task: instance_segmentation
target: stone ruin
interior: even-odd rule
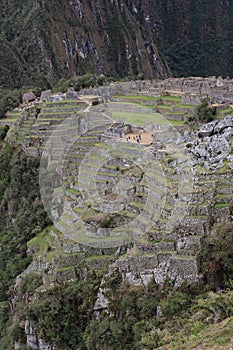
[[[44,90],[41,94],[40,99],[43,103],[44,102],[48,101],[52,94],[51,90],[50,89],[45,91]]]
[[[189,136],[185,133],[187,142],[186,146],[191,158],[192,166],[200,165],[204,165],[207,170],[209,169],[213,170],[218,169],[224,167],[224,160],[230,161],[228,165],[233,170],[232,160],[233,162],[233,156],[230,156],[233,145],[232,134],[233,120],[233,116],[227,115],[223,120],[210,122],[201,126],[198,131],[198,137],[195,137],[194,134]]]
[[[66,94],[66,98],[69,100],[76,100],[78,97],[78,93],[73,89],[75,88],[71,87],[67,90]]]
[[[138,80],[121,83],[113,83],[99,87],[79,90],[78,94],[71,86],[65,94],[58,94],[59,98],[75,100],[82,96],[90,95],[99,97],[101,101],[105,103],[111,101],[112,96],[117,94],[124,95],[142,95],[150,97],[155,97],[168,95],[175,96],[181,96],[181,102],[184,104],[188,104],[197,105],[201,103],[202,99],[206,97],[213,101],[221,102],[225,101],[228,103],[233,103],[233,79],[218,77],[210,77],[206,78],[200,77],[190,77],[186,78],[170,78],[163,80]],[[23,103],[28,103],[35,100],[36,96],[31,92],[28,92],[23,95]],[[41,93],[41,100],[46,100],[53,101],[50,90],[48,90]]]
[[[192,200],[188,214],[186,210],[189,198],[183,200],[182,190],[177,188],[177,176],[176,169],[179,164],[184,164],[185,155],[172,152],[174,140],[167,137],[173,135],[166,130],[166,139],[160,139],[163,132],[163,126],[158,125],[156,130],[150,130],[153,126],[147,125],[148,130],[154,133],[154,144],[152,151],[156,161],[162,164],[161,168],[154,169],[153,176],[150,187],[143,177],[137,185],[137,190],[132,197],[130,202],[114,220],[127,223],[132,219],[132,215],[139,216],[142,207],[146,203],[148,194],[153,193],[151,202],[156,199],[158,189],[163,189],[164,172],[167,180],[166,189],[167,203],[155,225],[148,233],[148,242],[133,242],[134,246],[139,251],[138,255],[129,255],[118,260],[114,265],[110,266],[110,270],[118,269],[124,278],[133,284],[147,283],[149,279],[154,278],[157,283],[162,283],[167,276],[173,279],[179,284],[182,278],[195,282],[198,278],[198,270],[196,254],[201,244],[201,239],[208,230],[210,217],[213,213],[217,218],[221,217],[224,209],[225,216],[229,217],[229,208],[213,208],[222,197],[215,199],[209,183],[213,184],[214,176],[218,176],[216,186],[226,186],[226,192],[232,184],[232,138],[233,116],[227,116],[224,120],[216,121],[204,125],[198,130],[197,134],[185,132],[181,139],[176,138],[178,151],[185,147],[186,155],[191,158],[191,165],[202,170],[203,174],[196,181]],[[199,96],[221,90],[230,93],[232,81],[213,78],[180,78],[161,81],[140,81],[140,93],[137,81],[115,85],[109,88],[110,93],[143,94],[154,96],[164,93],[181,95],[192,94]],[[63,106],[49,104],[42,110],[43,122],[37,117],[28,115],[19,127],[19,142],[24,137],[30,140],[49,136],[49,129],[56,125],[58,114],[63,122],[71,114],[66,114],[67,110],[72,112],[77,110],[77,101],[69,101],[69,105]],[[76,155],[72,150],[67,154],[66,165],[66,177],[64,181],[64,189],[67,197],[74,207],[82,202],[78,193],[79,183],[75,175],[78,171],[82,157],[88,154],[90,145],[94,146],[101,141],[102,129],[98,130],[82,137],[76,144]],[[97,177],[99,190],[108,195],[114,184],[123,175],[130,178],[138,173],[138,179],[141,175],[140,169],[126,167],[126,164],[114,163],[105,164],[100,170]],[[65,236],[65,230],[79,213],[72,216],[71,212],[67,210],[62,217],[56,242],[60,244],[59,234]],[[75,246],[68,241],[63,244],[64,253],[77,253],[76,260],[80,259],[79,251],[90,249],[79,244]],[[114,136],[119,137],[120,133],[132,132],[133,127],[123,123],[117,123],[112,125]],[[98,162],[93,158],[91,165],[86,163],[81,180],[85,187],[88,180],[88,173],[93,173]],[[168,234],[167,230],[166,221],[172,214],[176,220],[174,232]],[[132,188],[121,179],[119,191],[124,192],[127,196],[131,196]],[[126,156],[134,152],[130,143],[122,146]],[[88,91],[92,94],[99,95],[98,92],[108,95],[107,86],[98,90]],[[172,211],[172,206],[177,200],[177,195],[183,202],[183,206],[177,206],[176,211]],[[127,107],[117,104],[111,103],[111,110]],[[99,213],[95,213],[96,217],[93,226],[97,227],[100,218]],[[129,104],[127,112],[137,112],[136,107]],[[108,233],[108,228],[98,228],[98,234]],[[101,253],[110,251],[111,247],[105,246],[100,249]],[[37,147],[29,146],[30,150],[37,152]],[[64,137],[70,138],[70,132],[64,133]],[[119,244],[119,248],[126,247],[124,242]],[[25,126],[29,127],[27,131],[28,135],[24,134]],[[84,217],[90,228],[89,218]],[[150,109],[144,109],[148,113],[152,113]],[[147,221],[143,221],[142,225],[147,225]],[[61,276],[64,270],[57,272]],[[217,171],[223,167],[222,173]],[[83,209],[87,205],[84,200]],[[56,98],[63,98],[58,94]],[[93,248],[96,254],[97,248]]]
[[[229,103],[233,103],[233,79],[218,77],[212,77],[205,78],[201,77],[175,78],[170,78],[163,80],[146,80],[144,81],[138,80],[115,85],[115,89],[111,88],[110,95],[113,90],[119,94],[128,95],[143,95],[151,97],[155,97],[168,95],[177,96],[181,96],[182,103],[196,105],[200,104],[202,99],[206,97],[220,102],[225,100]]]
[[[36,97],[34,93],[32,92],[26,92],[28,93],[24,93],[22,99],[23,104],[29,104],[27,103],[32,102],[36,100]]]

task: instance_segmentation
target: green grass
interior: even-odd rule
[[[221,114],[219,115],[227,113],[231,113],[233,110],[232,108],[228,108],[218,111],[218,114]]]
[[[112,114],[113,118],[117,120],[121,120],[123,119],[125,123],[139,125],[139,126],[143,125],[147,122],[151,122],[158,125],[168,125],[168,123],[164,117],[161,114],[157,113],[152,114],[148,113],[144,113],[124,112],[113,112]]]
[[[170,110],[171,106],[169,105],[165,105],[162,104],[155,106],[160,109]]]
[[[135,207],[139,209],[143,209],[145,207],[145,203],[141,202],[133,201],[134,202],[130,202],[129,205]]]
[[[161,99],[161,97],[153,97],[138,95],[114,95],[113,98],[119,98],[128,100],[130,99],[134,100],[134,99],[146,101],[157,101]]]
[[[186,125],[186,122],[181,120],[174,120],[168,119],[169,123],[170,123],[174,126],[182,126]]]
[[[216,205],[215,203],[214,208],[225,208],[231,206],[231,204],[229,203],[227,204],[221,203],[217,204]]]
[[[1,124],[5,125],[6,124],[9,122],[14,123],[19,119],[17,118],[11,117],[13,118],[10,117],[8,118],[4,118],[0,119]]]
[[[186,108],[191,108],[189,109],[195,108],[195,105],[188,104],[184,104],[180,103],[176,105],[177,107]]]
[[[68,188],[67,190],[66,188],[66,191],[71,193],[77,196],[77,197],[81,195],[81,192],[72,188]]]
[[[66,99],[62,100],[50,102],[46,102],[45,104],[46,106],[49,105],[53,105],[66,103],[77,104],[75,103],[79,104],[77,103],[82,101],[78,100],[71,100]]]
[[[145,101],[156,101],[160,100],[169,101],[179,102],[181,101],[181,97],[177,96],[163,96],[153,97],[138,95],[116,95],[112,97],[125,99],[127,100],[131,99],[133,100],[135,99]]]
[[[160,98],[163,98],[161,99],[165,101],[169,101],[180,102],[181,101],[181,97],[179,96],[164,96]]]

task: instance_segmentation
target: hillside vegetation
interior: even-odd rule
[[[227,350],[232,343],[233,296],[232,292],[233,268],[231,263],[233,239],[233,227],[231,222],[216,222],[221,210],[232,213],[230,202],[232,197],[228,192],[231,181],[227,167],[219,170],[212,179],[203,178],[201,182],[201,197],[211,195],[216,182],[216,190],[214,200],[218,198],[218,204],[213,205],[210,217],[207,217],[209,229],[201,238],[202,250],[197,254],[199,278],[195,283],[185,281],[178,286],[169,276],[160,284],[151,279],[147,286],[143,284],[135,285],[128,283],[117,268],[109,275],[109,267],[120,261],[133,261],[172,254],[181,262],[191,261],[198,248],[190,246],[190,251],[178,253],[179,247],[161,232],[152,229],[149,238],[143,237],[135,243],[128,243],[128,252],[121,247],[122,251],[117,255],[116,248],[106,247],[96,248],[87,247],[80,249],[74,241],[64,237],[63,231],[72,219],[71,212],[64,215],[59,229],[53,226],[43,208],[39,187],[39,176],[40,157],[27,155],[22,149],[26,139],[30,141],[26,147],[33,149],[31,143],[37,141],[38,135],[43,136],[49,129],[39,128],[35,134],[37,124],[42,126],[42,121],[50,128],[69,117],[78,118],[74,112],[85,107],[75,101],[64,101],[44,103],[41,109],[32,107],[21,121],[17,130],[12,127],[4,140],[7,130],[3,130],[1,146],[0,187],[1,232],[0,271],[1,282],[0,289],[0,349],[13,350],[16,343],[21,350],[25,349],[28,341],[42,344],[39,350],[53,345],[59,350],[124,350],[159,349],[163,350],[198,349],[216,349]],[[101,215],[88,201],[81,203],[80,193],[76,186],[75,171],[63,181],[66,198],[87,225],[107,229],[118,225],[118,220],[126,222],[136,215],[144,205],[142,201],[145,191],[141,191],[127,209],[113,215]],[[129,108],[127,116],[133,123],[133,114],[138,111],[139,124],[152,118],[159,118],[159,114],[151,112],[153,108],[140,105],[143,101],[158,102],[158,98],[139,98],[139,102],[133,103],[137,96],[114,96],[125,101],[109,103],[109,109],[122,106],[121,113],[113,115],[121,119]],[[66,165],[68,169],[78,169],[79,163],[92,146],[97,147],[98,136],[101,131],[97,128],[76,141],[67,154]],[[126,169],[122,166],[108,163],[98,170],[99,183],[110,188],[109,177],[121,178],[133,175],[141,180],[142,172],[137,167]],[[166,103],[173,103],[183,108],[179,97],[164,96],[156,107],[166,110]],[[204,219],[200,213],[208,203],[203,202],[200,206],[194,202],[192,218],[195,220]],[[72,83],[81,86],[92,81],[91,75],[72,80]],[[102,104],[90,107],[94,118],[103,108]],[[16,120],[20,119],[23,110],[17,109],[12,112]],[[107,298],[107,304],[100,309],[96,308],[96,301],[102,302]],[[68,87],[71,82],[60,81],[60,87]],[[139,249],[153,249],[147,254]],[[186,237],[193,238],[191,233],[186,231]],[[104,147],[104,142],[99,142],[98,147]],[[194,233],[194,238],[200,239],[200,235]],[[206,171],[200,168],[201,175]],[[108,242],[116,238],[111,236]],[[145,180],[141,185],[146,187]],[[164,163],[164,169],[168,170]],[[212,175],[208,172],[207,177]]]
[[[87,73],[100,74],[117,77],[136,76],[140,74],[149,77],[166,77],[169,70],[160,58],[155,41],[146,27],[142,27],[128,8],[127,4],[117,1],[111,2],[103,0],[97,3],[91,0],[83,2],[77,1],[72,2],[58,1],[46,2],[41,0],[17,2],[13,0],[7,1],[3,0],[0,18],[0,24],[2,40],[5,48],[4,55],[0,55],[0,64],[4,67],[5,62],[11,62],[10,69],[3,74],[2,85],[6,87],[17,87],[21,84],[31,83],[43,86],[52,84],[60,78]]]
[[[79,1],[58,1],[46,2],[41,0],[27,1],[3,0],[0,18],[0,26],[1,30],[0,43],[2,48],[0,58],[1,85],[7,87],[18,87],[24,84],[35,84],[46,87],[63,77],[69,77],[86,73],[101,74],[117,77],[128,77],[163,78],[169,75],[178,76],[190,76],[233,75],[232,26],[233,4],[228,1],[190,1],[177,0],[173,1],[112,1],[101,0],[97,3],[91,0],[83,2]]]

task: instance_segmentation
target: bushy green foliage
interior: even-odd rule
[[[160,344],[160,338],[157,332],[158,321],[156,316],[156,312],[159,298],[159,294],[155,285],[151,286],[147,289],[142,286],[130,286],[126,283],[121,283],[118,274],[108,280],[104,286],[106,289],[105,294],[109,301],[108,311],[111,316],[103,313],[101,317],[100,321],[95,320],[91,321],[86,329],[85,334],[86,345],[88,350],[111,350],[120,349],[124,350],[137,349],[141,349],[146,343],[151,344],[147,349],[152,349]]]
[[[16,107],[20,104],[21,96],[21,91],[19,90],[14,90],[0,89],[0,118],[3,118],[5,114],[8,110],[11,110]]]
[[[201,124],[211,122],[216,114],[216,110],[213,108],[209,108],[209,102],[208,98],[203,98],[201,103],[197,106],[194,112],[194,115],[188,117],[188,123],[191,127],[192,126],[195,128],[199,126]]]
[[[5,127],[0,127],[0,141],[4,140],[4,138],[5,138],[7,133],[9,129],[9,126],[7,125],[3,126]]]
[[[0,218],[0,242],[1,246],[0,257],[0,277],[1,281],[0,288],[0,301],[7,299],[7,291],[15,276],[17,276],[27,265],[31,261],[31,257],[26,255],[26,242],[50,223],[45,212],[40,198],[38,173],[40,161],[39,158],[34,158],[28,157],[19,150],[15,150],[6,144],[1,156],[0,163],[0,209],[1,213]]]
[[[99,75],[95,75],[88,73],[87,74],[79,76],[73,76],[72,78],[65,80],[67,79],[62,79],[58,81],[54,88],[54,91],[60,91],[65,92],[69,89],[68,88],[72,86],[76,92],[84,88],[96,87],[101,86],[105,83],[106,78],[103,74]]]
[[[199,0],[193,1],[187,1],[185,5],[177,0],[168,3],[168,1],[156,1],[151,7],[151,11],[154,11],[152,16],[158,23],[162,23],[158,27],[159,33],[157,42],[159,46],[160,51],[164,56],[172,72],[173,76],[208,76],[215,75],[232,76],[232,71],[233,51],[231,46],[232,30],[232,21],[231,21],[233,10],[232,4],[229,6],[225,3],[220,2],[216,0],[206,1]]]
[[[34,273],[29,273],[31,274],[26,275],[21,282],[19,288],[19,296],[22,296],[27,293],[28,294],[32,296],[33,296],[34,293],[36,289],[37,288],[42,284],[43,284],[41,276]]]
[[[104,228],[108,228],[112,226],[113,220],[111,216],[108,216],[104,218],[100,223],[100,227]]]
[[[196,113],[195,117],[197,118],[198,122],[203,123],[207,123],[213,120],[213,116],[212,111],[208,106],[209,100],[206,98],[204,98],[199,106],[197,106]]]
[[[33,91],[36,95],[36,96],[40,96],[41,92],[43,89],[43,85],[39,86],[40,87],[34,86],[23,87],[16,89],[11,89],[13,90],[0,88],[0,118],[4,118],[7,111],[10,111],[19,106],[22,101],[22,97],[25,92],[29,91]],[[1,141],[3,137],[0,137]]]
[[[201,254],[202,271],[204,276],[205,282],[211,285],[216,288],[224,288],[228,287],[233,288],[233,265],[232,263],[233,253],[232,249],[233,245],[233,223],[221,223],[215,224],[211,231],[211,233],[204,238],[202,247]]]
[[[34,320],[39,336],[49,342],[50,344],[55,343],[60,349],[67,350],[85,350],[86,348],[83,337],[83,334],[88,323],[92,317],[92,312],[101,279],[101,277],[94,274],[88,277],[87,279],[73,282],[68,285],[58,285],[50,291],[42,294],[30,305],[26,308],[25,313],[30,319]]]

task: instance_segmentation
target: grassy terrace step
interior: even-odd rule
[[[96,174],[98,176],[103,177],[101,178],[108,177],[106,178],[112,177],[116,177],[119,175],[115,173],[110,173],[98,171]]]
[[[92,147],[89,149],[85,147],[73,149],[73,145],[70,153],[67,153],[67,156],[70,156],[76,158],[80,158],[80,155],[83,156],[81,155],[85,156],[91,149],[92,151]],[[97,162],[104,162],[105,158],[98,154],[88,154],[87,159],[88,164],[87,167],[91,166],[91,162],[94,168],[96,163]],[[85,167],[85,164],[84,165]]]
[[[214,204],[214,206],[212,207],[217,208],[228,208],[232,207],[233,203],[224,203],[226,204],[222,203],[217,203],[219,204]]]
[[[233,195],[232,193],[230,194],[219,194],[214,197],[215,204],[219,204],[223,203],[224,204],[231,203],[233,206]]]
[[[60,116],[56,114],[55,116],[48,115],[44,115],[40,117],[37,118],[36,123],[39,123],[43,121],[50,121],[51,123],[55,123],[62,122],[66,120],[67,120],[71,121],[69,120],[76,121],[77,119],[78,118],[74,115],[73,114],[69,116],[64,115],[64,114]]]
[[[92,189],[92,187],[87,185],[90,185],[93,181],[92,182],[93,178],[93,175],[84,174],[86,175],[82,176],[84,175],[79,175],[78,180],[79,178],[79,183],[83,185],[88,189]],[[94,178],[95,183],[101,184],[105,184],[105,186],[108,182],[108,180],[95,178],[95,180]]]
[[[85,155],[85,153],[83,152],[77,152],[75,153],[67,153],[66,158],[67,159],[77,160],[75,159],[80,160],[84,159]]]
[[[60,128],[57,130],[60,130],[62,126],[65,130],[67,127],[68,131],[70,128],[70,124],[66,122],[66,120],[63,121],[63,120],[51,119],[40,119],[35,123],[33,124],[33,128],[36,129],[37,129],[41,126],[45,125],[49,125],[51,129],[52,128],[54,129],[56,128]]]
[[[81,161],[85,158],[87,152],[81,151],[77,153],[71,153],[66,155],[66,159],[70,161],[68,164],[68,168],[70,163],[73,167],[74,164],[79,165],[80,165]],[[83,164],[83,169],[87,169],[86,170],[90,169],[91,171],[96,170],[96,171],[99,170],[98,163],[95,162],[99,161],[102,162],[102,159],[97,156],[96,156],[95,160],[93,157],[91,162],[88,160],[90,159],[88,155],[87,160],[89,161],[88,164],[89,165]],[[96,166],[97,164],[97,168]]]
[[[78,111],[80,110],[80,106],[76,105],[72,105],[68,104],[67,105],[57,106],[52,105],[48,106],[42,108],[41,111],[42,113],[46,111],[53,112],[66,111],[70,112],[68,111]]]
[[[181,215],[181,218],[184,218],[186,221],[189,220],[187,221],[192,220],[204,220],[204,221],[208,219],[208,215],[184,215],[186,216]],[[177,219],[179,216],[180,215],[177,215]]]
[[[180,255],[176,254],[172,256],[172,259],[175,260],[196,260],[197,258],[194,254],[193,256],[191,255],[186,255],[184,254]]]
[[[55,118],[51,119],[47,118],[48,119],[41,119],[37,120],[37,122],[33,124],[33,128],[38,129],[40,125],[47,124],[49,124],[51,128],[53,125],[53,129],[55,127],[60,131],[62,127],[65,130],[70,131],[70,128],[72,127],[73,129],[73,126],[71,126],[70,125],[70,121],[75,119],[70,117],[68,122],[66,118],[60,118],[62,119]]]
[[[160,104],[156,106],[158,109],[159,110],[163,110],[161,111],[166,110],[164,111],[170,110],[171,106],[170,105],[166,105]]]
[[[110,178],[117,178],[119,174],[105,171],[99,171],[99,167],[95,168],[94,167],[95,164],[93,164],[90,168],[86,167],[86,163],[82,169],[82,175],[87,175],[89,177],[91,176],[96,178],[96,177],[101,179],[101,178],[106,180]]]
[[[143,202],[137,201],[133,201],[128,204],[128,205],[135,208],[139,209],[143,209],[145,207],[145,203]]]
[[[82,160],[81,158],[80,160],[80,164],[77,160],[77,162],[69,162],[68,168],[71,169],[78,169]]]
[[[227,195],[233,194],[233,184],[232,186],[230,185],[220,185],[216,187],[217,194],[221,195],[225,195],[229,194]]]
[[[187,125],[185,124],[187,123],[183,120],[174,120],[167,118],[167,119],[170,123],[171,124],[176,127],[183,126]]]
[[[120,215],[124,216],[128,218],[132,218],[132,219],[138,216],[138,214],[128,210],[121,210],[123,211],[119,211],[119,215]]]
[[[104,168],[118,171],[118,172],[122,170],[123,170],[127,169],[123,166],[120,166],[112,164],[106,164],[105,163]]]
[[[127,236],[123,234],[121,235],[117,234],[105,237],[106,238],[101,238],[101,242],[96,236],[96,238],[92,237],[86,235],[85,232],[79,231],[78,238],[78,243],[79,243],[85,246],[85,245],[98,248],[110,248],[127,244],[128,240]],[[57,224],[63,233],[69,232],[68,229],[69,227],[63,223],[58,222],[60,223],[58,224]]]
[[[106,171],[99,171],[99,170],[97,167],[95,171],[95,164],[90,164],[90,167],[85,164],[87,163],[85,163],[82,168],[82,174],[85,173],[83,174],[87,173],[90,177],[90,175],[93,176],[97,175],[102,176],[110,177],[114,177],[118,176],[118,174],[113,172],[110,172],[110,170]]]
[[[161,100],[167,102],[165,101],[170,101],[178,103],[181,101],[181,97],[177,96],[158,96],[154,97],[142,95],[114,95],[113,98],[121,98],[125,100],[129,100],[131,101],[135,99],[139,100],[143,100],[156,101]]]
[[[61,107],[68,105],[66,106],[70,105],[74,105],[79,106],[83,104],[86,104],[84,103],[80,100],[60,100],[62,101],[58,101],[46,102],[45,105],[47,107],[52,107],[57,106],[55,107],[63,106]]]
[[[214,199],[218,198],[219,199],[225,199],[223,198],[229,199],[227,198],[232,199],[233,199],[233,193],[225,194],[219,194],[219,193],[215,195],[214,198]]]
[[[96,143],[94,142],[95,143],[91,142],[88,142],[88,140],[79,138],[73,143],[72,148],[72,149],[85,148],[88,150],[93,147],[95,147]]]

